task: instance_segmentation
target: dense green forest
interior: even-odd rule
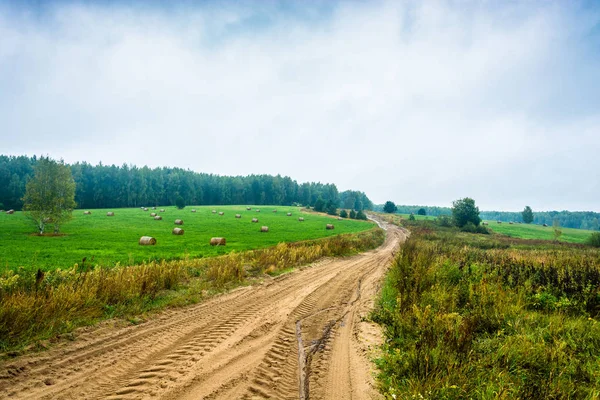
[[[588,211],[550,211],[536,212],[534,208],[533,212],[534,218],[533,223],[538,224],[546,224],[550,226],[556,221],[563,227],[581,229],[600,230],[600,213]],[[426,209],[426,214],[431,216],[448,215],[452,214],[450,207],[438,207],[402,205],[397,205],[397,213],[402,214],[416,214],[420,208]],[[523,222],[522,211],[516,212],[482,211],[480,213],[481,219],[486,220],[509,222]],[[383,212],[383,204],[378,204],[373,206],[373,210]]]
[[[346,191],[339,193],[335,184],[305,183],[300,184],[288,177],[265,175],[235,176],[222,176],[196,172],[179,168],[164,167],[160,168],[138,167],[125,164],[121,166],[94,165],[84,162],[78,162],[70,166],[76,185],[75,199],[79,208],[111,208],[174,205],[178,196],[182,196],[186,204],[201,205],[230,205],[241,204],[264,205],[290,205],[294,204],[313,205],[320,198],[327,203],[346,208],[360,210],[373,208],[373,204],[363,192],[353,191]],[[0,155],[0,209],[11,209],[20,210],[27,180],[33,175],[33,168],[38,161],[37,157]]]

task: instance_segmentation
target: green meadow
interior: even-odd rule
[[[497,233],[516,238],[525,239],[548,240],[555,240],[554,229],[552,226],[545,227],[540,225],[530,224],[510,224],[507,222],[503,222],[499,224],[495,221],[485,221],[489,223],[488,227],[493,231]],[[571,243],[585,243],[594,231],[580,229],[566,228],[559,228],[562,232],[558,240]]]
[[[107,266],[139,264],[146,261],[209,257],[231,252],[270,247],[282,242],[294,242],[368,230],[374,226],[370,222],[345,219],[340,220],[324,215],[302,212],[299,207],[267,206],[257,206],[248,211],[245,206],[188,206],[181,210],[174,207],[165,207],[165,212],[160,212],[160,206],[157,210],[125,209],[93,209],[91,215],[84,215],[82,210],[74,211],[72,220],[61,228],[62,236],[37,236],[32,222],[21,211],[11,215],[0,213],[0,270],[17,268],[51,270],[57,268],[70,267],[86,258],[86,264]],[[175,219],[183,219],[184,235],[178,236],[172,234]],[[141,236],[151,236],[157,239],[156,246],[140,246],[138,242]],[[211,237],[225,237],[228,245],[214,247],[209,244]],[[152,211],[164,218],[158,221],[150,216]],[[326,230],[327,223],[334,224],[335,230]],[[224,212],[223,216],[211,213],[213,209]],[[269,232],[260,232],[261,226],[268,226]],[[116,214],[112,218],[106,215],[109,210]],[[259,223],[251,223],[252,218],[258,218]],[[298,217],[305,217],[303,222],[298,221]],[[235,218],[235,214],[241,214],[241,219]]]

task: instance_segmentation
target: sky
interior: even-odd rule
[[[376,204],[391,200],[399,204],[450,206],[453,200],[472,196],[481,210],[519,211],[529,204],[534,210],[600,210],[600,8],[592,2],[562,1],[272,1],[175,1],[171,2],[113,1],[0,1],[0,155],[45,155],[68,162],[169,166],[222,175],[281,174],[296,180],[335,183],[339,190],[363,190]]]

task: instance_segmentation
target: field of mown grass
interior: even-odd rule
[[[421,221],[404,222],[412,234],[401,249],[387,277],[373,318],[383,326],[386,337],[383,354],[377,363],[380,368],[379,383],[385,399],[462,399],[466,398],[489,399],[517,398],[522,399],[600,399],[600,249],[572,244],[510,239],[495,235],[471,234]]]
[[[83,215],[83,210],[74,210],[73,219],[62,227],[63,236],[38,236],[31,234],[36,231],[31,222],[20,212],[10,215],[0,212],[0,270],[22,267],[28,270],[63,268],[80,263],[85,256],[88,264],[105,266],[130,265],[156,260],[172,260],[215,256],[231,252],[270,247],[282,242],[294,242],[368,230],[374,226],[370,222],[351,220],[335,220],[328,216],[301,212],[299,207],[265,206],[252,207],[252,211],[247,211],[245,206],[188,206],[181,210],[171,207],[165,208],[165,213],[150,209],[146,212],[140,209],[93,209],[91,215]],[[185,235],[178,236],[172,234],[175,219],[183,219]],[[138,241],[141,236],[151,236],[157,239],[156,246],[139,246]],[[209,243],[211,237],[226,237],[227,246],[211,247]],[[155,211],[164,218],[157,222],[149,215]],[[326,223],[334,223],[335,230],[325,230]],[[269,227],[269,233],[261,233],[259,228],[264,225]],[[115,211],[115,217],[106,217],[107,211]],[[213,209],[224,212],[223,216],[211,213]],[[258,224],[250,221],[255,217],[259,219]],[[234,214],[241,214],[242,218],[236,219]],[[300,216],[304,217],[304,222],[297,221]],[[285,216],[288,212],[292,213],[291,217]]]
[[[489,223],[488,227],[494,232],[516,238],[525,239],[554,240],[554,229],[552,226],[544,227],[540,225],[530,224],[510,224],[506,222],[499,224],[495,221],[485,221]],[[570,228],[561,228],[562,233],[558,240],[570,243],[585,243],[594,231]]]

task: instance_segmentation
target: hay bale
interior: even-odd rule
[[[160,212],[165,212],[165,209],[160,209]]]
[[[508,223],[511,225],[514,223],[511,221]]]
[[[328,230],[332,230],[334,229],[334,225],[330,224],[326,224],[326,229]]]
[[[156,210],[156,207],[152,207],[152,210]]]
[[[176,219],[174,223],[177,225],[183,225],[183,220],[180,219]]]
[[[260,230],[260,232],[268,232],[269,230],[270,229],[266,226],[262,226]]]
[[[196,210],[194,209],[192,209],[191,212],[196,213]]]
[[[148,211],[148,208],[143,208],[143,211]]]
[[[304,220],[304,218],[303,217],[299,217],[298,220],[298,221],[303,222]]]
[[[256,212],[260,212],[260,209],[256,209]]]
[[[488,222],[482,222],[482,225],[488,225]]]
[[[154,220],[162,220],[162,216],[156,215],[155,217],[154,215]]]
[[[84,211],[84,213],[82,214],[87,215],[91,215],[91,211]]]
[[[225,215],[224,214],[224,212],[219,212],[218,214],[221,216]]]
[[[172,234],[175,235],[182,235],[184,234],[184,230],[181,228],[179,228],[177,227],[173,229]]]
[[[273,213],[277,213],[277,212],[276,208],[274,211],[273,209]]]
[[[108,217],[113,216],[115,215],[114,212],[107,212],[107,216],[110,216]]]
[[[226,238],[218,237],[214,237],[210,239],[210,244],[211,246],[215,246],[226,245]]]
[[[9,209],[11,210],[6,211],[6,214],[14,214],[14,210],[13,209]]]
[[[157,214],[153,212],[151,213],[150,214],[151,217],[155,217]]]
[[[139,245],[155,245],[156,243],[156,239],[152,237],[148,236],[142,236],[139,240]]]
[[[246,207],[246,210],[249,211],[251,210],[251,207]]]
[[[289,217],[292,216],[292,213],[287,212],[289,213],[285,214]]]
[[[543,227],[547,227],[549,226],[545,223],[544,222]]]
[[[215,214],[218,212],[216,210],[212,210],[212,213]]]
[[[240,214],[236,214],[235,217],[235,218],[239,218],[237,219],[241,218],[241,215]]]
[[[336,218],[339,220],[343,220],[343,218],[341,217]]]
[[[503,222],[501,221],[497,221],[498,224],[501,224]]]
[[[253,218],[252,221],[252,223],[257,223],[258,221],[258,219],[257,218]]]

